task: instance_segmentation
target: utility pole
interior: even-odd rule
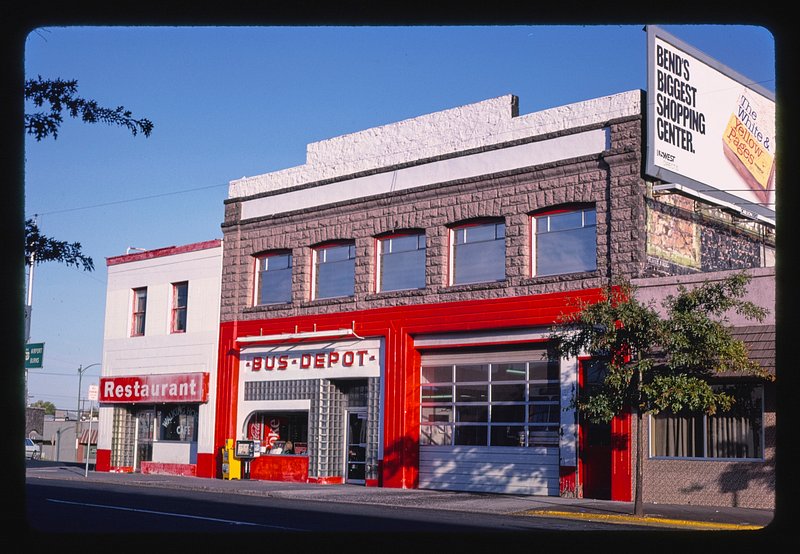
[[[25,312],[25,345],[29,344],[30,340],[30,333],[32,310],[32,297],[33,281],[35,262],[35,252],[31,252],[29,265]],[[25,404],[26,408],[28,404],[28,370],[26,366],[24,369]]]
[[[78,449],[80,437],[80,423],[81,401],[82,379],[83,373],[88,369],[95,366],[102,365],[99,363],[94,363],[84,367],[80,364],[78,370],[79,383],[78,390],[78,396],[77,413],[75,431],[75,461],[78,462]]]

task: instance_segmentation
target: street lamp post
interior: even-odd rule
[[[78,369],[79,384],[78,389],[78,399],[76,423],[75,454],[75,461],[78,462],[78,451],[80,435],[80,421],[81,399],[82,374],[91,367],[102,365],[99,363],[94,363],[84,367],[81,364]]]

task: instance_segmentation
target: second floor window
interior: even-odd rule
[[[255,301],[256,305],[278,304],[291,302],[292,288],[292,253],[275,253],[259,256],[256,261],[256,289]]]
[[[316,248],[314,252],[314,289],[312,297],[318,299],[352,296],[354,295],[355,272],[355,245],[352,241],[347,243],[338,243]]]
[[[131,336],[143,336],[145,332],[145,323],[147,296],[147,288],[145,287],[133,289],[133,302],[132,319]]]
[[[505,280],[505,225],[501,221],[460,226],[451,230],[451,281],[453,285],[485,282],[500,281]]]
[[[595,270],[597,266],[596,245],[596,215],[594,207],[569,211],[562,211],[534,216],[533,251],[533,263],[532,276],[554,275]]]
[[[181,333],[186,332],[187,326],[188,285],[188,282],[173,283],[172,300],[172,306],[171,329],[171,333]]]
[[[425,288],[425,268],[426,238],[424,233],[413,233],[382,238],[378,240],[378,265],[377,284],[376,288],[378,292],[416,289]]]

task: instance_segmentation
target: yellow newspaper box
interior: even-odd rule
[[[231,480],[234,479],[241,479],[241,461],[235,457],[235,443],[234,439],[226,439],[225,445],[222,449],[222,473],[223,479]]]

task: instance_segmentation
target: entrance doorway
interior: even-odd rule
[[[156,418],[156,414],[155,409],[143,409],[137,411],[136,415],[137,423],[137,428],[134,468],[134,471],[141,471],[141,462],[145,462],[152,461],[153,453],[153,445],[154,429]]]
[[[351,409],[347,411],[347,430],[346,443],[347,447],[346,468],[346,481],[350,483],[365,484],[366,474],[367,424],[367,413],[366,409],[360,408],[355,409]]]
[[[611,430],[611,423],[595,423],[588,421],[581,413],[579,417],[580,439],[579,445],[580,477],[584,498],[611,500],[612,451]],[[587,395],[602,384],[605,378],[607,370],[605,363],[597,360],[583,360],[580,364],[580,391],[582,395]]]

